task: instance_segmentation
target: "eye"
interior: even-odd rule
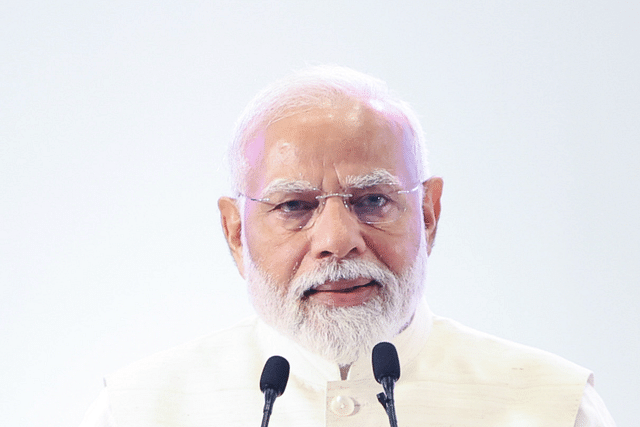
[[[355,209],[372,210],[378,209],[383,207],[387,205],[390,201],[389,197],[383,194],[377,194],[367,194],[358,198],[358,199],[354,201],[353,205]]]
[[[287,214],[306,213],[314,210],[317,206],[317,202],[312,202],[301,200],[290,200],[278,204],[272,209]]]

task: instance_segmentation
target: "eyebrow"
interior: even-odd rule
[[[393,175],[388,171],[384,169],[375,169],[373,172],[362,175],[349,175],[345,177],[345,186],[348,188],[360,189],[382,185],[389,185],[400,186],[400,181],[397,176]]]
[[[260,197],[265,198],[274,193],[281,192],[298,192],[319,190],[308,181],[302,180],[294,180],[279,178],[269,183],[262,191]]]
[[[348,189],[361,189],[383,185],[387,185],[400,186],[400,179],[385,169],[375,169],[373,172],[361,175],[349,175],[344,178],[344,187]],[[320,190],[308,181],[304,180],[295,180],[283,178],[278,178],[268,184],[261,192],[260,198],[267,198],[274,193],[283,192],[293,192],[316,191]]]

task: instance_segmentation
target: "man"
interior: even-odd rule
[[[219,205],[225,236],[241,275],[245,278],[257,316],[234,327],[140,361],[106,379],[106,388],[88,413],[82,426],[257,426],[261,418],[264,398],[257,385],[264,363],[271,355],[283,355],[292,365],[287,391],[277,400],[271,421],[272,426],[387,426],[389,421],[376,396],[382,389],[372,376],[371,349],[378,341],[393,341],[400,357],[402,375],[395,388],[398,425],[453,426],[608,426],[615,425],[595,390],[590,372],[554,355],[491,337],[431,314],[423,298],[427,259],[436,235],[443,181],[427,174],[422,130],[410,108],[391,94],[382,82],[346,68],[319,67],[300,72],[260,93],[241,117],[230,153],[237,198],[220,198]]]

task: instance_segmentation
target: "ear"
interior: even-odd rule
[[[424,194],[423,203],[423,209],[427,242],[427,252],[429,256],[435,240],[437,226],[441,209],[441,205],[440,201],[443,188],[443,180],[438,177],[432,177],[423,183]]]
[[[243,260],[243,252],[241,235],[242,231],[242,220],[236,199],[225,197],[221,197],[218,202],[218,206],[220,211],[222,228],[230,250],[240,274],[244,279],[244,274],[243,269],[244,265]]]

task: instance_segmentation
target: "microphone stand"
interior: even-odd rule
[[[270,417],[273,409],[273,405],[275,401],[276,397],[278,397],[276,390],[272,388],[268,388],[264,390],[265,399],[265,403],[263,411],[263,416],[262,420],[261,427],[267,427],[269,422]]]
[[[393,393],[394,385],[394,379],[388,376],[381,379],[381,383],[383,387],[384,391],[377,395],[378,400],[384,408],[388,416],[390,424],[390,427],[397,427],[397,420]]]

